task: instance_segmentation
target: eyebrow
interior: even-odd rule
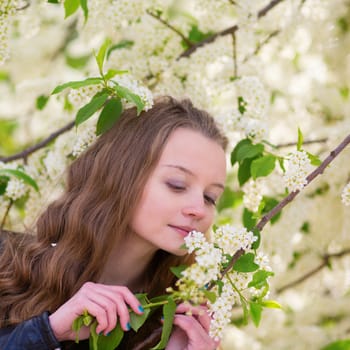
[[[191,171],[188,169],[184,167],[179,165],[165,164],[164,166],[166,167],[175,168],[179,170],[192,176],[195,176],[195,174]],[[213,183],[212,186],[219,187],[219,188],[224,190],[225,186],[223,184],[219,183]]]

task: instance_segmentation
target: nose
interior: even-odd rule
[[[205,218],[205,217],[207,213],[207,209],[205,205],[204,200],[202,199],[197,198],[197,199],[190,201],[192,202],[187,202],[184,206],[182,210],[183,215],[192,217],[193,219],[197,219],[197,220]]]

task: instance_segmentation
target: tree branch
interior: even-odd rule
[[[160,22],[175,33],[182,38],[182,39],[189,47],[193,46],[193,43],[182,33],[177,29],[171,25],[171,24],[164,20],[158,15],[149,10],[146,10],[146,13]]]
[[[343,257],[345,255],[350,254],[350,248],[344,250],[337,253],[331,254],[325,254],[322,258],[322,262],[316,267],[303,275],[295,280],[281,287],[276,290],[276,293],[281,293],[286,290],[295,286],[303,282],[320,271],[325,267],[329,265],[330,261],[330,259],[339,258]]]
[[[350,142],[350,133],[334,150],[330,152],[329,156],[323,161],[319,167],[318,167],[311,173],[307,176],[306,181],[307,181],[306,186],[316,177],[324,172],[325,169],[338,155]],[[259,221],[255,228],[261,231],[268,221],[278,213],[290,202],[295,198],[300,191],[299,190],[292,192],[287,196],[265,215]]]
[[[13,204],[13,200],[11,198],[9,202],[9,203],[6,209],[2,220],[0,226],[0,231],[4,228],[7,217],[11,208]]]
[[[199,42],[195,44],[191,44],[189,48],[182,53],[177,59],[179,59],[183,57],[188,57],[194,53],[197,49],[205,45],[213,42],[219,37],[234,33],[235,32],[239,29],[238,25],[235,25],[214,34]],[[272,9],[278,4],[285,0],[272,0],[270,3],[260,10],[259,10],[257,14],[257,18],[259,19],[264,16]]]
[[[40,149],[45,147],[46,146],[52,141],[62,134],[72,129],[75,124],[75,122],[74,121],[69,123],[55,132],[53,133],[48,137],[37,144],[26,149],[18,153],[8,157],[0,156],[0,161],[4,162],[5,163],[13,161],[19,159],[25,159],[31,154]]]

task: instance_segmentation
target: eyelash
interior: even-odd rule
[[[167,185],[170,188],[174,191],[176,192],[180,192],[186,189],[186,186],[180,185],[179,185],[172,183],[168,182]],[[215,200],[209,196],[208,195],[204,195],[204,200],[209,204],[213,206],[216,206],[216,200]]]

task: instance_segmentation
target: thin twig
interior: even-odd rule
[[[325,169],[337,156],[350,142],[350,133],[334,150],[330,152],[329,156],[322,162],[320,166],[307,176],[306,181],[307,181],[306,186],[317,176],[323,173]],[[262,217],[253,230],[261,231],[266,224],[277,214],[290,202],[297,196],[300,191],[299,190],[292,192],[287,196],[266,214]],[[228,265],[222,272],[222,277],[231,269],[236,261],[245,253],[245,249],[239,249],[234,255],[230,261]],[[210,284],[210,288],[214,287]]]
[[[314,178],[323,173],[326,168],[338,155],[350,142],[350,133],[334,150],[330,152],[329,156],[322,162],[320,166],[315,169],[314,171],[307,176],[306,181],[307,181],[306,186],[311,182]],[[298,190],[293,192],[292,192],[281,201],[275,207],[262,217],[258,223],[255,228],[261,231],[268,221],[278,213],[290,202],[297,196],[300,191]]]
[[[234,77],[236,78],[238,76],[238,72],[237,55],[237,50],[236,35],[234,31],[232,34],[233,53],[233,57],[234,73]]]
[[[0,161],[1,161],[5,163],[13,161],[19,159],[26,159],[29,155],[42,148],[43,148],[60,135],[72,129],[75,124],[75,122],[74,121],[69,123],[63,127],[54,132],[48,137],[37,144],[26,149],[18,153],[8,157],[0,157]]]
[[[318,143],[324,143],[328,141],[328,138],[320,138],[322,139],[309,140],[303,141],[303,145],[306,145]],[[274,147],[277,148],[283,148],[295,146],[298,144],[295,142],[288,142],[290,143],[279,144]]]
[[[7,207],[4,215],[0,226],[0,230],[2,230],[4,228],[7,217],[11,208],[13,204],[13,200],[11,198]]]
[[[243,59],[242,63],[246,63],[250,58],[257,55],[263,46],[267,44],[273,37],[277,36],[280,32],[280,30],[276,30],[274,31],[268,35],[268,37],[260,43],[259,43],[253,53],[247,56]]]
[[[276,293],[280,293],[299,284],[303,282],[323,269],[324,267],[329,266],[330,260],[330,259],[339,258],[343,257],[345,255],[350,254],[350,248],[337,253],[331,254],[326,254],[324,255],[321,263],[316,267],[303,275],[295,280],[281,287],[276,290]]]
[[[182,40],[190,47],[194,44],[182,33],[177,29],[171,25],[171,24],[164,20],[158,15],[149,10],[146,10],[147,14],[154,18],[163,24],[182,38]]]
[[[238,25],[234,25],[210,36],[195,44],[193,44],[181,54],[178,58],[179,59],[183,57],[188,57],[194,53],[197,49],[205,45],[213,42],[219,37],[227,35],[233,33],[239,29]],[[259,19],[264,16],[273,8],[278,4],[285,0],[273,0],[267,5],[265,7],[258,11],[257,16],[258,20]]]

